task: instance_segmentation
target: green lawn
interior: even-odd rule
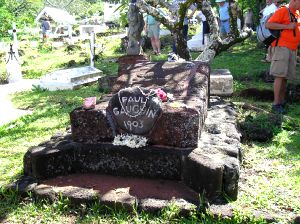
[[[43,223],[182,223],[264,223],[260,220],[252,218],[255,211],[271,214],[281,223],[288,223],[296,214],[300,215],[300,108],[299,103],[290,105],[287,116],[283,117],[281,125],[276,127],[268,121],[269,114],[265,112],[258,113],[254,111],[242,109],[244,103],[253,104],[265,110],[270,112],[271,102],[265,101],[256,101],[235,96],[226,100],[232,100],[236,104],[240,123],[250,119],[258,124],[272,129],[274,136],[271,140],[265,143],[261,143],[250,141],[243,143],[244,155],[241,171],[240,187],[238,200],[230,203],[234,208],[235,216],[234,220],[215,220],[196,211],[186,218],[178,217],[178,211],[175,207],[171,206],[158,215],[152,215],[134,212],[130,214],[123,211],[108,210],[97,204],[88,206],[84,205],[73,208],[65,198],[53,203],[45,201],[35,201],[30,198],[21,198],[14,192],[5,192],[3,187],[0,196],[0,222],[9,223],[38,223],[41,219]],[[22,174],[23,158],[24,154],[28,148],[48,139],[56,132],[65,130],[69,125],[69,112],[82,103],[83,98],[91,96],[100,97],[103,93],[99,93],[96,84],[72,91],[60,91],[50,92],[37,89],[12,95],[12,100],[18,108],[33,110],[32,115],[27,115],[0,128],[0,186],[5,186],[18,178]],[[232,52],[224,52],[213,61],[212,68],[229,68],[233,75],[235,92],[250,87],[272,89],[272,84],[263,82],[258,75],[270,65],[259,62],[264,56],[264,49],[257,49],[255,41],[246,41],[245,43],[235,46]],[[54,69],[65,67],[71,59],[80,64],[87,64],[83,42],[81,50],[69,53],[63,49],[48,52],[37,49],[30,50],[26,49],[26,55],[22,58],[27,64],[21,67],[26,73],[26,78],[36,78]],[[119,40],[112,41],[106,38],[97,41],[104,44],[105,49],[101,54],[101,59],[95,65],[107,75],[116,74],[118,66],[114,59],[122,54],[117,52]],[[166,59],[166,55],[170,48],[166,48],[161,56],[152,56],[152,60],[159,60]]]

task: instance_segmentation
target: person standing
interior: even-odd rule
[[[216,4],[217,3],[219,7],[219,11],[220,27],[220,32],[222,36],[227,36],[229,34],[230,30],[230,24],[229,7],[229,3],[224,0],[216,0]]]
[[[297,49],[300,42],[300,0],[290,0],[289,4],[285,7],[279,8],[270,18],[266,24],[266,28],[276,30],[281,30],[281,34],[276,45],[276,39],[272,44],[272,59],[270,69],[270,73],[275,77],[274,82],[274,99],[272,107],[272,110],[278,113],[284,113],[285,97],[287,80],[295,78],[296,74],[296,59]],[[289,13],[291,12],[293,16]]]
[[[245,27],[249,28],[254,29],[254,25],[253,20],[254,22],[254,17],[253,10],[251,8],[247,8],[247,9],[244,16],[244,27]]]
[[[195,5],[191,5],[189,9],[193,10],[192,11],[192,14],[184,17],[183,25],[182,36],[183,36],[186,41],[188,37],[188,22],[189,18],[191,18],[196,10],[195,11],[196,7]],[[173,0],[172,5],[173,8],[177,9],[177,12],[179,12],[180,4],[184,3],[187,0]],[[172,49],[174,54],[177,54],[176,44],[174,40],[173,42]],[[174,16],[177,21],[179,19],[179,15],[178,14]]]
[[[43,41],[49,37],[51,27],[50,24],[49,20],[46,16],[42,21],[41,26],[43,38]]]
[[[278,7],[277,6],[277,0],[273,1],[274,0],[266,0],[266,4],[265,8],[261,10],[262,17],[264,17],[268,16],[276,11]]]
[[[195,16],[200,19],[201,19],[202,23],[202,45],[208,44],[207,43],[208,35],[210,31],[208,22],[207,21],[205,16],[201,10],[200,10],[198,14]]]
[[[147,36],[150,38],[153,51],[155,55],[159,55],[160,53],[161,48],[160,37],[160,23],[151,15],[147,15],[145,18],[145,28]]]

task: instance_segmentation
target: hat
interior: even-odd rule
[[[225,2],[225,0],[216,0],[216,3]]]

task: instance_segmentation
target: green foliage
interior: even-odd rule
[[[0,32],[0,38],[7,37],[11,36],[8,32],[8,30],[12,29],[12,22],[16,22],[17,28],[21,30],[24,26],[24,24],[33,24],[36,15],[43,5],[43,1],[41,0],[33,1],[35,0],[25,0],[21,1],[15,0],[4,0],[6,1],[1,1],[0,6],[0,25],[1,23]]]
[[[52,43],[46,42],[40,42],[38,46],[39,53],[48,53],[52,52],[53,48],[51,44]]]
[[[12,25],[11,23],[13,19],[13,15],[5,8],[7,7],[4,7],[0,8],[0,25],[1,23],[0,30],[0,38],[9,35],[8,32],[9,29],[12,29]]]
[[[213,69],[229,68],[233,76],[235,81],[241,81],[245,80],[258,81],[260,78],[261,71],[265,71],[269,68],[269,64],[264,63],[260,63],[260,60],[264,58],[265,53],[264,49],[257,48],[256,43],[253,39],[247,39],[245,42],[238,44],[233,47],[232,52],[222,52],[218,57],[214,59],[211,65]]]

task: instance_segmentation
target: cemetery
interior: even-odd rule
[[[270,64],[261,62],[265,55],[264,47],[257,42],[255,34],[246,38],[216,40],[215,27],[211,27],[211,35],[205,35],[205,44],[203,44],[203,24],[195,22],[189,24],[188,37],[184,45],[171,20],[157,17],[162,22],[161,43],[161,54],[154,54],[150,39],[146,37],[139,10],[147,12],[149,5],[140,5],[141,1],[130,3],[125,14],[128,21],[128,29],[122,26],[123,11],[113,12],[121,5],[108,3],[91,2],[57,1],[38,1],[33,19],[32,27],[22,25],[18,20],[9,21],[6,37],[1,39],[0,52],[0,222],[9,223],[229,223],[300,223],[300,184],[299,179],[300,157],[300,132],[299,107],[300,65],[296,66],[297,80],[287,83],[287,114],[277,114],[272,111],[273,89],[273,78],[269,71]],[[45,39],[37,26],[45,18],[50,19],[52,34]],[[170,60],[174,41],[179,52]],[[211,10],[211,6],[203,1],[202,11]],[[66,27],[64,35],[55,35],[60,27]],[[110,28],[105,23],[113,22],[121,24]],[[87,6],[91,11],[89,15],[81,14]],[[87,16],[98,19],[88,23]],[[72,11],[72,7],[81,9],[81,11]]]

